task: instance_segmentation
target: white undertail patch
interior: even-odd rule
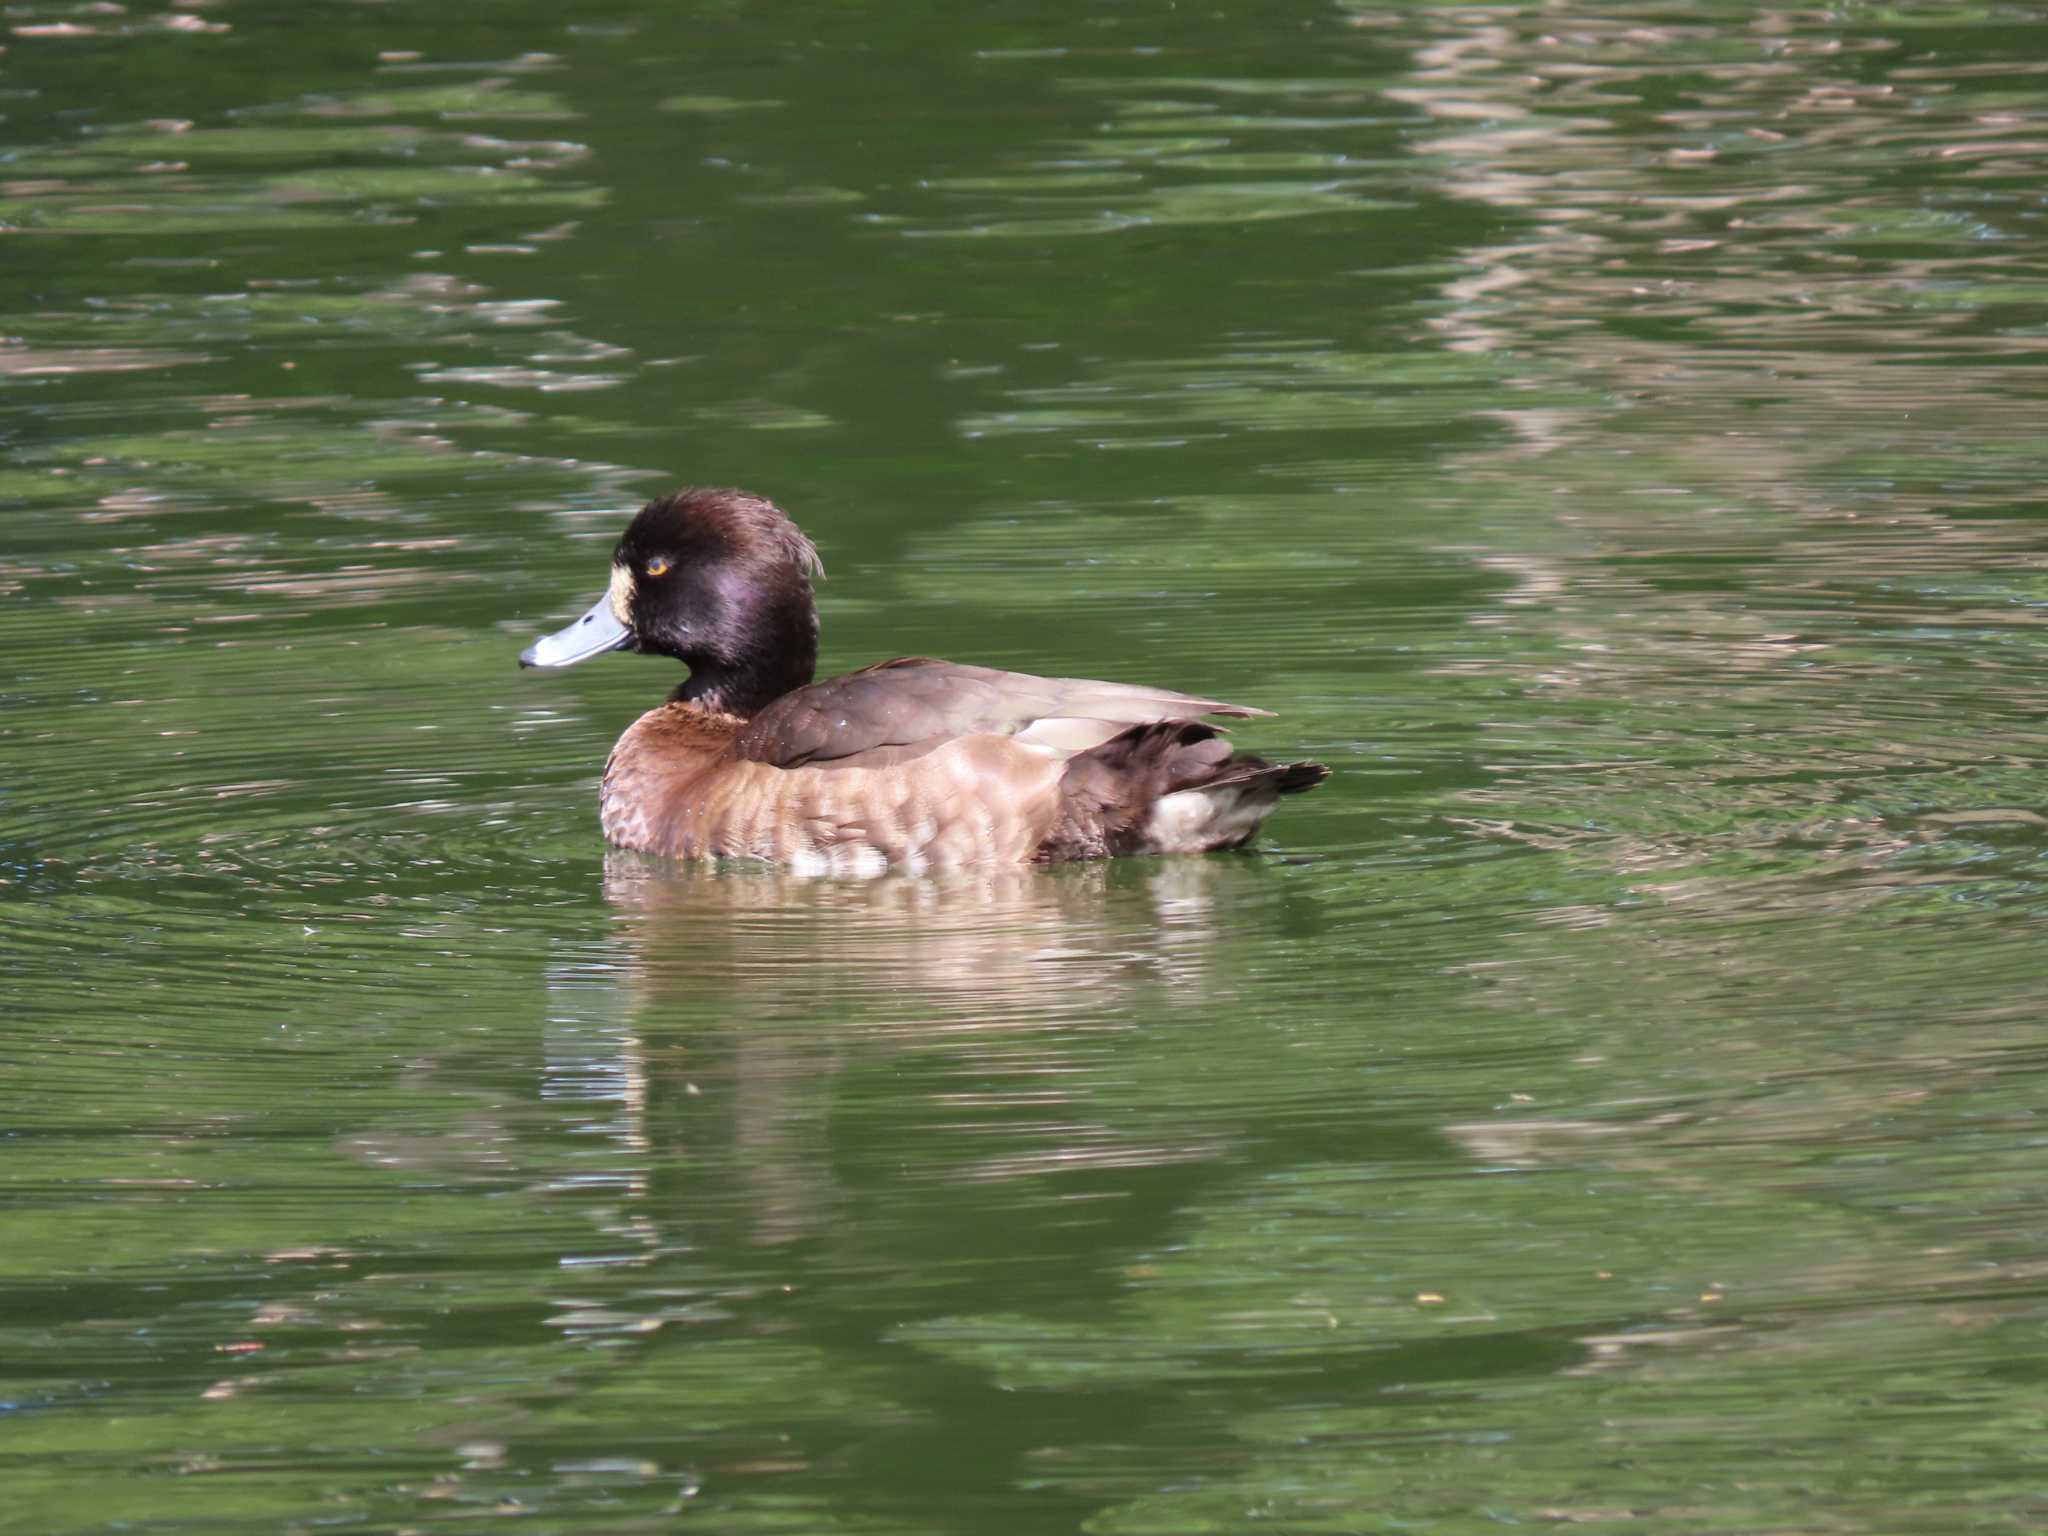
[[[1252,834],[1278,803],[1274,791],[1239,784],[1186,790],[1165,795],[1154,803],[1146,825],[1146,836],[1152,850],[1169,853],[1192,853],[1237,844]]]

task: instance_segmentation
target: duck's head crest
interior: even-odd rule
[[[665,559],[676,565],[726,563],[773,576],[780,567],[793,567],[803,578],[822,578],[825,570],[813,544],[774,502],[739,489],[688,489],[650,501],[627,527],[614,551],[614,564],[644,570],[647,562]]]

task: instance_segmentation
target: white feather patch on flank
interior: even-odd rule
[[[793,874],[806,877],[836,876],[866,879],[876,877],[886,872],[889,860],[880,849],[866,842],[852,841],[820,848],[812,846],[799,849],[789,858],[788,867]]]
[[[887,871],[888,857],[878,848],[863,841],[839,845],[833,849],[835,872],[862,878],[874,878]]]
[[[635,579],[630,568],[622,564],[613,564],[607,596],[611,612],[622,626],[632,629],[631,604],[636,592]]]

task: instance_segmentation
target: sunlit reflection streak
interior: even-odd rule
[[[568,961],[551,966],[548,973],[549,1010],[543,1031],[540,1100],[574,1116],[563,1125],[571,1135],[596,1138],[613,1149],[602,1155],[612,1167],[590,1168],[591,1153],[580,1153],[570,1167],[546,1180],[537,1192],[556,1197],[575,1197],[590,1221],[610,1240],[630,1243],[627,1252],[605,1256],[563,1254],[563,1266],[648,1263],[665,1247],[665,1237],[648,1204],[650,1144],[646,1124],[648,1076],[640,1039],[618,1018],[620,997],[604,963]],[[628,1320],[629,1332],[641,1324]]]
[[[1459,196],[1532,216],[1449,287],[1451,311],[1428,318],[1456,350],[1541,355],[1616,389],[1634,419],[1633,464],[1610,475],[1586,449],[1617,432],[1612,410],[1502,413],[1517,442],[1460,456],[1456,472],[1500,485],[1518,516],[1532,468],[1558,483],[1554,532],[1502,518],[1498,549],[1475,557],[1517,585],[1471,618],[1500,642],[1440,668],[1447,677],[1507,677],[1536,692],[1569,692],[1538,755],[1513,750],[1532,722],[1494,724],[1493,784],[1461,796],[1477,808],[1523,812],[1494,832],[1596,857],[1680,901],[1682,872],[1739,849],[1780,859],[1791,883],[1832,878],[1818,902],[1908,901],[1918,891],[2027,903],[2034,885],[2011,866],[1898,868],[1949,840],[1948,825],[1913,818],[2017,796],[2016,759],[2038,751],[2023,688],[2037,617],[2023,606],[2039,551],[2021,523],[1953,520],[1961,507],[2001,512],[2029,495],[2030,468],[1996,451],[1957,473],[1954,444],[2024,440],[2027,400],[1992,358],[2032,356],[2037,338],[1982,325],[2004,282],[2040,283],[2003,204],[1923,181],[1903,190],[1885,177],[1902,152],[1969,164],[1996,138],[2025,143],[2023,122],[1962,119],[1959,105],[1756,62],[1688,61],[1712,107],[1660,116],[1675,132],[1740,133],[1713,146],[1672,141],[1664,164],[1642,158],[1642,124],[1575,112],[1594,98],[1621,109],[1675,65],[1676,35],[1590,23],[1553,36],[1536,17],[1474,17],[1417,45],[1420,79],[1401,95],[1443,126],[1414,140]],[[2008,649],[2016,665],[2009,709],[1959,722],[1939,678],[1968,666],[1972,692]],[[1706,802],[1662,833],[1626,808],[1659,785]],[[1739,570],[1740,604],[1698,575],[1709,559]],[[1915,311],[1951,291],[1961,329]],[[2017,600],[2005,609],[1970,600],[1987,579]],[[1688,328],[1656,334],[1614,322],[1622,313]],[[1824,269],[1788,273],[1788,237]],[[1645,470],[1668,479],[1669,505],[1650,499]],[[1920,458],[1950,467],[1936,484],[1917,473]],[[1701,724],[1724,716],[1749,728],[1702,734]],[[1535,809],[1569,804],[1579,826]],[[1671,719],[1650,700],[1701,714]]]

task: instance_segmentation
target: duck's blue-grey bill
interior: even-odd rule
[[[518,656],[521,668],[558,669],[567,667],[599,654],[627,647],[632,644],[632,633],[613,615],[609,595],[599,600],[577,620],[561,630],[538,640]]]

